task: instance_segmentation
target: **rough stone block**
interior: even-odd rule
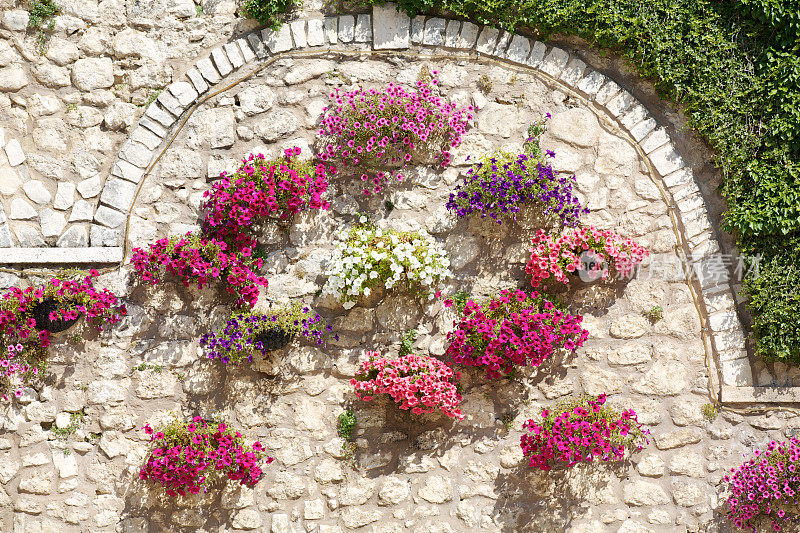
[[[233,68],[233,69],[237,69],[243,65],[245,61],[240,50],[238,45],[234,42],[230,42],[222,46],[228,59]]]
[[[223,77],[231,73],[234,68],[223,47],[221,46],[211,51],[211,58],[218,71]]]
[[[751,366],[748,357],[727,361],[721,361],[722,377],[723,384],[727,385],[740,387],[753,385],[753,379]]]
[[[247,35],[247,40],[250,46],[254,52],[257,58],[262,59],[266,58],[268,55],[268,51],[266,46],[260,36],[260,32],[252,32]]]
[[[311,19],[307,21],[307,42],[308,46],[321,46],[325,44],[324,24],[323,19]]]
[[[272,54],[275,54],[287,51],[292,49],[292,42],[291,31],[289,25],[284,25],[278,30],[274,30],[267,28],[262,31],[262,38],[266,46]]]
[[[591,70],[583,79],[579,81],[577,85],[578,89],[586,94],[590,98],[594,97],[606,81],[606,77],[598,71]]]
[[[306,31],[307,23],[305,20],[299,20],[291,22],[289,25],[295,48],[304,48],[308,45],[307,39],[307,35]]]
[[[490,55],[494,52],[500,33],[498,29],[486,26],[483,29],[477,39],[476,50],[481,53],[488,55]]]
[[[650,132],[654,130],[657,124],[653,118],[650,117],[642,121],[637,124],[630,129],[631,136],[638,142],[645,138]]]
[[[376,50],[381,49],[401,49],[410,47],[410,18],[404,13],[397,10],[397,6],[392,4],[381,6],[375,5],[373,8],[373,45]]]
[[[444,44],[444,36],[446,25],[446,20],[438,17],[433,17],[426,21],[423,37],[423,44],[430,46],[439,46]]]
[[[371,15],[365,14],[361,14],[357,16],[354,32],[354,41],[360,43],[366,43],[372,41],[372,34]]]
[[[111,179],[106,181],[100,200],[103,203],[124,212],[129,211],[132,205],[136,189],[136,185],[130,182],[120,179]]]
[[[620,94],[611,99],[606,105],[606,107],[611,114],[616,117],[619,117],[637,101],[628,91],[623,90]]]
[[[537,69],[541,64],[544,58],[546,50],[546,45],[539,41],[535,41],[531,49],[531,53],[526,62],[527,65]]]
[[[412,43],[417,44],[421,44],[423,39],[425,23],[425,17],[418,14],[411,22],[411,26],[410,39]]]
[[[475,46],[477,40],[479,28],[478,26],[465,20],[462,24],[460,33],[454,45],[456,48],[471,49]]]
[[[685,166],[682,159],[671,144],[666,144],[661,147],[649,153],[649,157],[653,165],[662,177],[676,171]]]
[[[329,44],[336,44],[338,41],[338,19],[335,17],[325,17],[324,22],[325,38]]]
[[[560,48],[554,47],[542,62],[542,63],[539,67],[540,70],[556,78],[560,77],[562,72],[566,66],[569,59],[569,54]]]
[[[445,29],[444,46],[449,47],[456,47],[458,40],[461,27],[461,21],[451,19],[447,21],[447,24]]]
[[[338,32],[338,38],[341,42],[348,43],[353,42],[355,31],[355,18],[351,15],[343,15],[339,17]]]
[[[563,81],[571,86],[575,86],[582,77],[586,69],[586,64],[580,59],[573,57],[562,71],[560,77]]]
[[[513,62],[522,64],[525,63],[529,56],[531,48],[529,39],[526,38],[520,35],[514,35],[508,48],[505,54],[505,58]]]
[[[239,49],[243,59],[245,63],[249,63],[256,58],[256,56],[253,49],[245,38],[240,38],[235,41]]]
[[[219,82],[222,78],[209,57],[205,57],[197,62],[196,67],[206,81],[213,85]]]

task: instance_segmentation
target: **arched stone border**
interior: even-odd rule
[[[218,47],[188,70],[185,79],[170,84],[148,108],[122,147],[103,188],[91,227],[91,249],[61,250],[60,262],[50,255],[58,250],[37,249],[35,254],[14,248],[17,258],[29,254],[32,260],[15,262],[42,263],[62,262],[69,253],[79,262],[81,252],[102,262],[118,262],[124,254],[129,216],[144,179],[163,151],[158,151],[181,116],[233,72],[250,63],[299,51],[312,52],[404,50],[414,48],[442,48],[500,60],[519,67],[534,69],[561,83],[607,113],[628,135],[654,171],[671,213],[684,258],[687,280],[694,293],[703,331],[708,370],[712,374],[714,363],[719,364],[722,401],[765,402],[800,401],[800,388],[754,388],[751,368],[727,270],[722,262],[705,205],[691,169],[678,154],[666,129],[659,126],[646,107],[612,80],[562,49],[487,26],[481,27],[467,21],[420,16],[411,19],[392,4],[374,7],[372,14],[347,15],[295,21],[276,31],[268,29],[257,31]]]

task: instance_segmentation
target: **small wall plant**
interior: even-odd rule
[[[329,278],[322,293],[332,295],[343,302],[345,309],[351,309],[361,296],[369,296],[374,289],[382,287],[388,290],[400,285],[419,298],[433,299],[438,285],[441,281],[453,276],[449,269],[450,262],[441,246],[424,229],[417,232],[405,232],[379,228],[367,223],[366,217],[362,216],[360,224],[340,234],[340,241],[327,274]]]
[[[606,405],[606,394],[595,396],[583,396],[562,401],[553,408],[543,409],[540,413],[541,421],[529,420],[522,426],[529,432],[521,437],[520,445],[531,467],[548,470],[559,463],[568,467],[581,463],[619,461],[640,450],[648,443],[648,431],[638,423],[636,413],[631,409],[619,412]]]
[[[370,401],[378,394],[388,394],[398,405],[400,409],[409,410],[416,415],[433,412],[439,410],[448,417],[460,419],[464,417],[459,408],[462,398],[457,385],[461,375],[445,363],[435,358],[411,354],[392,359],[384,357],[375,351],[368,351],[366,360],[362,362],[351,382],[355,389],[356,396],[361,400]]]
[[[259,286],[266,288],[268,284],[267,279],[257,274],[256,270],[262,266],[263,262],[260,258],[253,259],[251,247],[243,246],[237,251],[224,242],[200,235],[190,233],[161,239],[150,245],[148,249],[134,248],[131,261],[135,269],[142,279],[152,285],[158,284],[167,276],[172,276],[181,280],[186,287],[195,282],[200,288],[218,279],[224,282],[226,291],[237,296],[236,306],[252,306],[256,303],[259,293]]]
[[[533,238],[531,255],[526,267],[526,272],[532,276],[531,285],[537,288],[543,280],[552,277],[557,281],[565,284],[569,283],[568,274],[583,272],[591,279],[609,279],[613,271],[618,277],[629,277],[633,274],[634,268],[650,254],[647,250],[630,239],[622,237],[610,230],[602,230],[591,226],[584,228],[577,228],[558,238],[554,238],[540,229]]]
[[[313,341],[318,345],[324,345],[324,335],[332,330],[332,326],[325,323],[323,317],[314,311],[302,301],[297,301],[290,304],[277,307],[266,312],[234,312],[221,330],[203,335],[199,342],[210,359],[217,359],[224,363],[235,363],[245,359],[252,362],[255,351],[266,353],[269,349],[261,339],[263,333],[277,329],[291,338],[298,334]]]
[[[321,161],[332,161],[352,174],[359,175],[364,184],[363,193],[380,192],[389,177],[403,179],[400,169],[410,164],[434,162],[443,167],[452,161],[451,149],[458,146],[472,116],[472,106],[460,109],[437,94],[438,81],[434,70],[432,80],[419,79],[414,90],[409,91],[392,83],[380,90],[359,88],[352,91],[343,92],[338,89],[330,94],[331,104],[326,107],[319,132],[323,145],[320,155]]]
[[[570,315],[560,310],[536,291],[529,294],[520,290],[503,290],[498,295],[480,303],[470,300],[464,306],[461,318],[454,324],[455,329],[447,334],[449,344],[446,354],[456,363],[484,368],[489,378],[503,377],[511,373],[516,366],[538,366],[554,353],[556,349],[574,350],[583,345],[589,333],[580,327],[583,317]],[[447,300],[445,305],[452,305],[452,300]]]
[[[247,487],[254,487],[264,475],[260,464],[270,464],[274,459],[267,456],[260,442],[256,441],[251,445],[246,444],[241,433],[232,429],[223,421],[208,421],[197,415],[189,422],[176,418],[163,427],[154,429],[147,423],[143,428],[151,440],[151,450],[145,464],[140,470],[139,479],[151,481],[163,487],[168,496],[177,497],[207,491],[209,485],[225,479],[237,481]]]

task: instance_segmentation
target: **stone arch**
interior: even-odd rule
[[[103,188],[91,227],[91,247],[125,247],[131,210],[147,176],[172,138],[175,125],[184,123],[195,107],[211,95],[226,89],[232,76],[254,65],[265,65],[278,58],[320,55],[327,53],[369,53],[390,52],[417,53],[434,50],[504,63],[517,68],[530,69],[552,80],[588,103],[615,124],[630,140],[650,167],[668,206],[695,297],[695,304],[701,319],[709,372],[716,360],[719,364],[718,377],[723,389],[736,398],[736,388],[753,386],[753,378],[742,326],[737,315],[730,281],[726,268],[716,263],[720,250],[699,188],[692,170],[678,153],[667,130],[660,126],[646,107],[617,83],[561,48],[490,27],[452,19],[418,16],[413,19],[390,6],[374,6],[372,14],[346,15],[295,21],[276,31],[268,29],[253,32],[218,47],[188,70],[184,79],[170,84],[148,108],[122,147]]]

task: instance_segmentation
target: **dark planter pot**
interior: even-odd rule
[[[294,335],[288,333],[281,329],[270,329],[261,332],[255,336],[255,340],[261,342],[265,351],[270,351],[282,348],[291,342],[294,336]]]
[[[62,332],[73,326],[80,318],[80,316],[74,319],[68,320],[57,319],[52,321],[49,317],[51,312],[62,309],[62,306],[56,300],[48,298],[35,306],[31,311],[31,315],[36,322],[37,329],[44,330],[54,333]]]

